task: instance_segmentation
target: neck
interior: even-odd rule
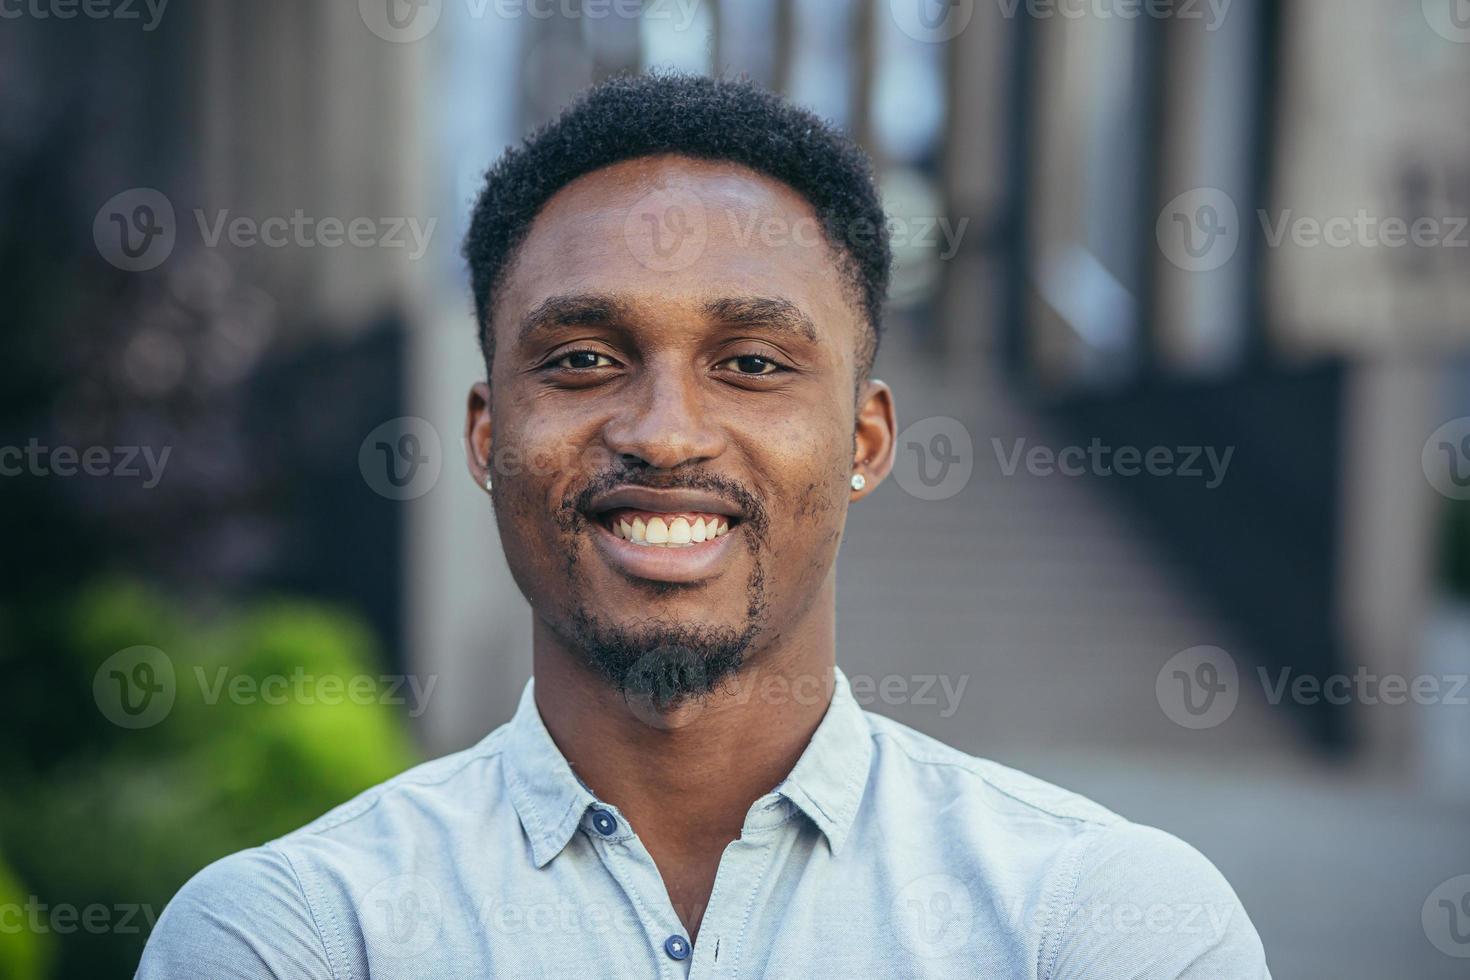
[[[580,651],[568,648],[554,632],[537,619],[534,640],[535,701],[548,732],[581,780],[600,798],[621,809],[652,853],[691,853],[714,848],[716,855],[739,834],[748,808],[789,774],[825,713],[831,698],[835,657],[835,603],[816,601],[804,620],[749,655],[743,668],[704,699],[691,700],[663,714],[631,702],[588,667]]]

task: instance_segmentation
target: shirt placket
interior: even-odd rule
[[[585,824],[605,868],[613,875],[633,905],[662,976],[707,979],[737,977],[740,950],[755,911],[753,907],[759,885],[769,869],[772,831],[789,817],[788,804],[772,794],[752,806],[739,839],[730,843],[722,854],[709,902],[702,917],[697,947],[691,943],[669,897],[654,860],[623,817],[611,807],[593,807]]]
[[[589,810],[581,828],[590,839],[605,868],[618,883],[633,908],[641,927],[658,975],[676,978],[688,977],[693,950],[684,928],[673,908],[653,859],[621,814],[609,805],[599,804]]]

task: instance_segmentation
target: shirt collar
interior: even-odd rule
[[[834,668],[834,691],[829,708],[791,774],[775,789],[806,815],[822,831],[834,856],[840,851],[848,836],[858,811],[868,779],[873,751],[870,731],[862,710],[854,700],[848,680],[840,668]]]
[[[871,737],[860,707],[855,703],[847,677],[835,668],[833,697],[827,711],[793,770],[773,791],[806,815],[825,836],[834,855],[844,845],[855,818],[867,781],[872,754]],[[535,865],[541,869],[565,848],[589,809],[598,800],[576,776],[548,733],[534,701],[534,680],[528,681],[513,719],[509,722],[505,758],[508,791],[529,840]]]
[[[510,723],[505,756],[508,791],[531,845],[533,861],[539,869],[562,851],[576,830],[586,810],[596,799],[575,775],[548,732],[536,706],[533,678],[526,685],[516,712]]]

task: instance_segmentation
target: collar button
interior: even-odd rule
[[[609,811],[601,809],[597,809],[592,812],[591,818],[594,829],[605,837],[613,835],[618,829],[617,821]]]

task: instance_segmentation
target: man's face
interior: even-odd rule
[[[832,603],[834,565],[856,471],[872,486],[886,473],[894,423],[886,387],[857,380],[857,357],[867,329],[809,204],[792,189],[735,165],[663,156],[629,161],[587,174],[555,194],[538,216],[505,277],[493,313],[495,354],[490,384],[471,392],[468,426],[472,471],[493,477],[495,511],[509,567],[540,620],[614,683],[672,701],[704,690],[740,666],[746,655],[799,625],[819,600]]]

